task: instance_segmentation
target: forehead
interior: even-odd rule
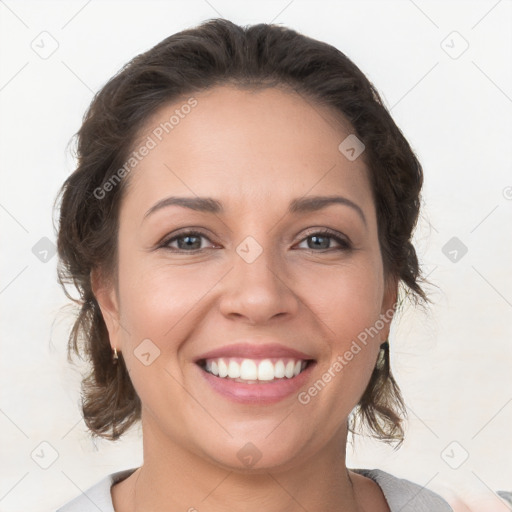
[[[257,90],[244,90],[229,86],[222,86],[183,98],[160,108],[146,123],[134,148],[151,147],[130,174],[129,195],[135,195],[138,204],[147,204],[160,199],[167,194],[207,196],[225,198],[225,209],[259,206],[289,202],[291,198],[312,195],[342,193],[366,207],[371,207],[371,195],[366,166],[362,157],[350,162],[337,147],[351,133],[350,124],[330,109],[294,92],[273,88]]]

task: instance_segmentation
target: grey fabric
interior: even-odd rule
[[[379,469],[351,469],[355,472],[372,479],[380,486],[387,501],[391,512],[454,512],[451,508],[441,497],[429,490],[405,479],[400,479]],[[60,508],[55,512],[114,512],[111,495],[111,486],[131,475],[138,468],[133,468],[113,473],[104,478],[86,491]]]
[[[112,473],[107,476],[91,487],[83,493],[59,508],[56,512],[115,512],[113,506],[111,494],[111,486],[120,481],[130,476],[138,468],[132,468]]]
[[[373,480],[380,486],[385,497],[391,512],[454,512],[448,504],[443,498],[422,486],[411,482],[405,479],[400,479],[390,474],[378,469],[353,469],[351,470]]]
[[[511,504],[512,506],[512,492],[504,491],[497,491],[497,494],[509,504]]]

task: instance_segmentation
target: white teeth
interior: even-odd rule
[[[240,365],[235,361],[230,359],[228,367],[228,377],[231,378],[239,378],[241,375]]]
[[[247,381],[251,382],[264,381],[271,381],[286,378],[290,379],[297,376],[306,368],[307,364],[306,360],[286,359],[287,360],[280,359],[274,362],[270,359],[257,360],[247,359],[238,360],[229,358],[219,358],[206,360],[204,369],[208,372],[218,377],[235,379],[239,381]]]
[[[228,367],[224,360],[223,359],[219,359],[218,364],[219,377],[225,378],[228,374]]]
[[[266,360],[261,361],[258,367],[258,380],[265,381],[269,381],[274,379],[274,366],[270,360],[266,359]]]
[[[285,377],[290,378],[294,377],[293,376],[294,370],[294,366],[295,366],[293,361],[289,361],[286,365],[285,370]]]
[[[283,378],[285,375],[285,366],[283,361],[279,360],[275,365],[274,370],[274,377],[277,378]]]
[[[240,378],[244,380],[257,380],[257,376],[258,372],[256,363],[252,360],[248,359],[244,359],[241,364],[240,371]]]

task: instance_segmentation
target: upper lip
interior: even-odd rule
[[[250,359],[271,358],[285,358],[307,360],[315,359],[312,356],[303,352],[278,343],[257,343],[259,344],[238,342],[220,347],[207,352],[196,358],[197,362],[207,359],[213,359],[223,357],[238,357]]]

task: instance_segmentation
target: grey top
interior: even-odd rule
[[[391,512],[454,512],[447,502],[438,495],[427,489],[405,479],[400,479],[379,469],[353,469],[351,470],[373,480],[379,485],[386,499]],[[111,494],[111,486],[131,475],[137,468],[132,468],[110,474],[80,495],[57,510],[57,512],[114,512]]]

